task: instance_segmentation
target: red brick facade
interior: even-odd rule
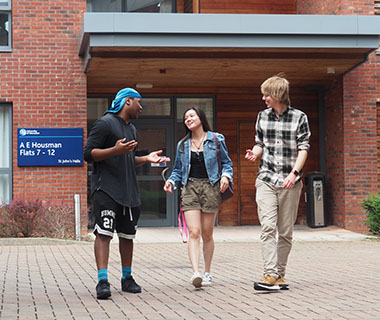
[[[17,167],[17,128],[28,127],[75,127],[86,128],[87,119],[86,108],[86,77],[83,71],[83,63],[78,55],[83,15],[86,9],[86,2],[73,0],[53,0],[37,1],[21,0],[12,2],[12,53],[0,53],[0,102],[7,102],[12,105],[13,115],[13,198],[35,198],[46,199],[58,203],[62,201],[73,203],[73,194],[81,194],[81,208],[86,210],[86,182],[87,178],[86,167]],[[82,217],[87,222],[87,216]]]
[[[374,1],[366,1],[360,0],[356,1],[348,0],[317,0],[319,1],[311,0],[297,0],[297,14],[308,14],[331,15],[374,15]]]
[[[77,127],[87,129],[86,100],[87,92],[83,61],[78,55],[81,31],[83,24],[83,14],[86,10],[86,1],[68,0],[45,0],[35,1],[19,0],[12,3],[12,53],[0,53],[0,101],[12,104],[13,120],[13,198],[23,198],[37,197],[59,203],[63,201],[72,203],[74,194],[81,194],[81,207],[84,211],[87,206],[87,175],[86,164],[82,167],[17,167],[17,128],[30,127]],[[376,105],[380,98],[380,56],[371,53],[369,61],[356,68],[334,83],[330,88],[326,88],[326,169],[329,222],[348,229],[363,232],[368,231],[364,223],[365,215],[360,203],[370,192],[376,192],[378,188],[378,167]],[[374,15],[374,1],[300,0],[297,3],[297,14]],[[86,221],[87,217],[85,213],[82,220]]]
[[[370,192],[374,193],[378,191],[377,145],[376,101],[380,98],[380,57],[373,53],[367,62],[356,68],[344,76],[341,83],[337,83],[328,90],[326,96],[326,166],[328,205],[328,212],[335,214],[329,220],[334,224],[348,229],[360,232],[366,232],[367,228],[364,223],[366,217],[364,211],[361,207],[361,202]],[[312,1],[307,1],[298,1],[298,14],[330,14],[353,15],[374,15],[374,1]]]

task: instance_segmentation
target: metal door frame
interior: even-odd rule
[[[174,123],[173,119],[146,119],[132,120],[137,129],[137,135],[141,129],[165,129],[167,134],[166,147],[167,152],[166,155],[171,158],[171,162],[169,163],[167,167],[172,168],[175,157],[175,150],[173,149],[174,133]],[[178,192],[173,192],[173,194],[166,194],[166,211],[167,215],[166,219],[143,219],[141,216],[138,223],[138,227],[164,227],[173,226],[175,222],[174,220],[176,209],[177,202],[175,196]],[[162,188],[164,184],[161,176],[153,176],[147,177],[141,176],[137,176],[137,181],[162,181]],[[157,151],[152,149],[149,151]]]

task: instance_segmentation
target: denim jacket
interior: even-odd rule
[[[203,146],[203,153],[205,161],[206,170],[211,184],[213,185],[220,180],[222,176],[226,176],[231,182],[233,174],[232,162],[229,156],[224,137],[222,134],[216,133],[217,138],[220,150],[220,154],[222,169],[222,174],[220,174],[218,162],[217,147],[212,131],[208,131]],[[180,148],[180,141],[177,145],[176,157],[173,170],[168,180],[174,187],[181,182],[184,187],[187,184],[190,170],[191,148],[190,149],[191,139],[187,139],[184,143],[183,148]]]

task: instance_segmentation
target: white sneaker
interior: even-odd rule
[[[192,276],[190,280],[191,284],[194,285],[195,288],[200,288],[202,285],[202,278],[199,272],[195,272]]]
[[[211,274],[207,272],[205,272],[202,278],[202,286],[211,286],[212,284],[213,279]]]

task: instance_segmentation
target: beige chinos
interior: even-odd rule
[[[256,200],[258,207],[258,215],[262,230],[260,238],[264,263],[264,275],[267,274],[277,277],[278,274],[285,275],[285,271],[289,254],[292,246],[293,229],[297,216],[298,207],[302,186],[302,181],[298,182],[292,189],[286,189],[266,183],[259,179],[256,179]]]

